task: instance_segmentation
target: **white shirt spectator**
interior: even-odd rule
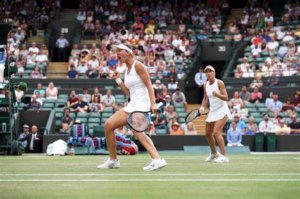
[[[35,47],[31,47],[27,50],[30,52],[34,52],[32,53],[37,54],[39,53],[39,48]]]
[[[57,38],[56,45],[58,48],[66,48],[69,44],[69,43],[66,38],[59,38],[58,40]]]
[[[159,33],[161,34],[155,34],[154,36],[154,40],[157,40],[159,43],[162,42],[164,37],[163,34]]]
[[[88,68],[86,65],[79,65],[76,70],[78,70],[76,71],[80,74],[85,74],[87,72]]]
[[[96,58],[95,60],[92,59],[88,61],[88,63],[93,69],[97,69],[95,68],[99,67],[99,62]]]
[[[38,54],[35,59],[36,62],[39,63],[46,63],[48,61],[48,57],[46,55],[42,54]]]
[[[271,121],[267,121],[267,122],[264,120],[260,122],[259,125],[259,132],[264,133],[274,133],[274,125]]]

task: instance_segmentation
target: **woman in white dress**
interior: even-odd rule
[[[224,140],[222,136],[222,131],[228,119],[232,117],[226,101],[228,101],[228,95],[224,83],[220,80],[215,77],[215,70],[212,66],[208,65],[204,70],[206,74],[208,82],[204,86],[204,97],[199,111],[203,113],[208,102],[210,106],[209,111],[206,122],[205,134],[211,150],[211,154],[205,161],[212,162],[222,163],[225,162],[229,162],[229,160],[226,156]],[[220,149],[220,153],[217,152],[215,145],[215,138],[217,142]]]
[[[134,58],[132,50],[123,44],[119,44],[112,47],[117,51],[119,61],[126,64],[126,68],[124,76],[124,83],[116,72],[115,77],[116,82],[120,87],[123,92],[130,97],[130,101],[127,106],[119,110],[115,113],[106,121],[104,126],[107,145],[110,154],[110,158],[102,164],[97,166],[97,168],[102,169],[111,169],[120,167],[120,163],[116,155],[116,141],[114,133],[114,130],[118,128],[127,124],[127,118],[130,113],[134,111],[140,111],[147,112],[151,110],[153,113],[157,108],[155,102],[155,98],[153,89],[146,67],[142,63],[138,61]],[[151,163],[143,168],[143,170],[148,171],[156,170],[161,168],[167,165],[166,161],[160,157],[152,141],[144,132],[139,133],[133,132],[143,146],[147,149],[152,159]]]

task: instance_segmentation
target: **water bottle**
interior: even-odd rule
[[[2,132],[6,132],[6,123],[2,123]]]

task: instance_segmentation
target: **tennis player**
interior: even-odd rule
[[[106,121],[104,126],[107,145],[108,150],[111,157],[102,164],[97,166],[97,168],[102,169],[112,169],[120,167],[120,163],[116,155],[116,139],[114,134],[114,130],[118,128],[127,124],[127,118],[130,113],[134,111],[138,111],[147,112],[151,110],[153,113],[156,109],[155,98],[153,88],[148,74],[145,66],[134,58],[133,52],[130,48],[123,44],[113,46],[113,48],[117,52],[119,61],[126,64],[127,67],[124,74],[124,83],[118,74],[116,74],[115,77],[116,82],[120,87],[123,92],[130,97],[130,101],[127,106],[119,110],[115,113]],[[149,171],[156,170],[161,168],[167,165],[166,161],[160,157],[151,139],[143,132],[134,132],[136,137],[149,153],[152,159],[149,165],[145,166],[142,170]]]
[[[210,106],[208,115],[206,121],[205,134],[210,147],[211,152],[210,156],[206,160],[207,162],[226,163],[230,161],[226,156],[224,140],[222,136],[222,131],[228,119],[232,117],[226,101],[228,101],[228,95],[224,83],[220,80],[215,77],[215,69],[211,65],[207,65],[204,71],[207,77],[207,81],[204,87],[204,97],[200,108],[199,109],[200,112],[203,113],[208,102]],[[215,142],[215,138],[217,142],[220,150],[220,153],[216,151]]]

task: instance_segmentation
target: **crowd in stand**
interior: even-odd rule
[[[45,29],[47,24],[51,22],[55,17],[60,8],[60,1],[56,0],[50,0],[38,1],[27,0],[23,1],[10,2],[4,1],[0,3],[1,9],[3,11],[0,16],[0,23],[5,24],[11,24],[11,29],[8,34],[7,45],[0,47],[4,50],[5,58],[2,56],[4,64],[8,58],[9,67],[11,67],[11,71],[15,73],[14,76],[21,77],[29,77],[34,79],[45,78],[45,71],[48,64],[49,52],[45,44],[40,46],[33,42],[29,48],[26,43],[27,38],[35,34],[39,30]]]
[[[178,123],[178,113],[174,107],[181,106],[186,109],[186,102],[185,97],[178,87],[176,79],[184,79],[187,71],[186,60],[192,58],[195,52],[197,39],[202,40],[208,39],[208,35],[216,35],[221,32],[223,20],[222,15],[228,12],[228,2],[222,1],[216,6],[209,6],[201,4],[196,1],[183,1],[180,5],[159,1],[145,1],[133,6],[131,1],[112,1],[101,4],[94,0],[92,6],[81,1],[77,19],[82,25],[82,31],[84,36],[95,36],[100,39],[100,44],[84,45],[74,44],[70,56],[67,78],[110,78],[113,70],[124,74],[125,66],[119,63],[116,53],[111,48],[113,44],[122,42],[131,46],[136,57],[148,66],[149,73],[154,79],[169,78],[168,85],[164,85],[157,79],[153,85],[157,103],[163,103],[162,107],[152,117],[152,122],[149,128],[149,134],[155,134],[156,129],[166,129],[170,135],[192,135],[196,134],[195,128],[192,123],[184,125]],[[253,3],[244,9],[243,16],[237,21],[230,22],[226,28],[225,40],[232,41],[241,41],[246,38],[250,38],[249,52],[245,55],[235,71],[234,76],[238,78],[255,78],[249,86],[254,91],[249,92],[245,85],[240,92],[236,91],[228,104],[234,116],[228,132],[229,145],[236,145],[241,146],[240,136],[235,133],[252,135],[258,132],[273,132],[279,135],[284,134],[300,133],[297,118],[297,111],[300,107],[300,92],[296,93],[294,98],[289,99],[285,102],[279,102],[277,94],[270,93],[270,97],[265,100],[260,88],[264,85],[274,86],[278,85],[280,77],[300,75],[300,48],[299,43],[300,29],[278,26],[270,8],[262,8]],[[44,65],[47,61],[48,52],[45,46],[37,50],[34,42],[29,50],[24,43],[20,50],[16,46],[24,41],[28,31],[26,22],[36,17],[29,15],[34,17],[25,18],[25,24],[16,25],[17,31],[9,34],[8,57],[14,60],[20,74],[23,66],[33,65],[32,78],[43,78]],[[75,90],[71,92],[65,108],[65,115],[62,121],[62,131],[67,132],[71,131],[75,118],[70,117],[70,112],[82,113],[89,112],[95,112],[102,113],[107,107],[117,110],[127,103],[118,104],[109,89],[103,97],[97,87],[91,95],[87,89],[83,89],[81,94],[77,95]],[[40,84],[35,92],[27,108],[40,111],[45,98],[57,100],[59,90],[51,82],[44,92]],[[299,19],[299,4],[293,5],[287,4],[281,20],[285,22]],[[263,104],[268,110],[261,121],[256,121],[248,109],[248,104]],[[117,129],[123,134],[131,134],[130,130],[125,128]],[[47,12],[48,19],[52,18],[51,12]],[[262,81],[263,77],[268,78],[267,82]],[[59,1],[53,1],[53,6]],[[19,96],[25,94],[20,91]],[[176,27],[171,30],[170,26]],[[5,17],[1,17],[5,21]]]
[[[287,26],[282,26],[283,22],[291,22],[299,20],[299,10],[300,6],[298,2],[296,5],[286,4],[285,7],[285,12],[279,22],[275,22],[272,11],[269,7],[265,9],[261,7],[258,7],[254,4],[244,9],[244,13],[240,20],[235,23],[231,22],[228,26],[227,31],[231,36],[236,31],[242,34],[243,37],[247,37],[250,39],[251,43],[248,49],[249,53],[245,53],[245,57],[243,58],[242,63],[237,65],[234,76],[238,78],[256,77],[256,76],[269,78],[268,83],[270,86],[278,85],[278,79],[281,77],[300,75],[300,47],[299,43],[300,33],[300,29],[293,25]]]

